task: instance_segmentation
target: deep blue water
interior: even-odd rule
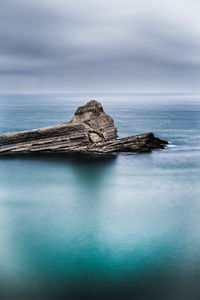
[[[170,141],[170,147],[164,150],[142,155],[121,155],[112,158],[93,160],[61,156],[22,157],[0,158],[0,300],[56,299],[79,300],[85,299],[178,300],[200,300],[200,125],[200,96],[188,95],[128,95],[99,95],[95,96],[65,95],[13,95],[0,97],[0,132],[19,131],[61,123],[70,120],[77,106],[85,103],[92,98],[101,101],[106,112],[114,118],[120,137],[151,131],[161,138]]]

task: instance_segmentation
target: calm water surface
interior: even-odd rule
[[[162,151],[139,155],[122,155],[105,159],[91,160],[62,156],[0,158],[0,300],[59,299],[75,300],[90,299],[174,300],[200,300],[200,294],[200,117],[200,97],[173,95],[169,96],[113,95],[98,95],[94,98],[101,101],[106,112],[113,116],[120,136],[132,135],[148,131],[152,131],[161,138],[171,141],[170,147]],[[0,96],[0,132],[19,131],[56,124],[70,120],[76,107],[90,100],[92,96],[66,95],[23,95],[19,96]]]

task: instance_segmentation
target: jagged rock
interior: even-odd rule
[[[50,153],[101,153],[126,152],[147,152],[156,149],[160,149],[164,148],[167,142],[155,137],[152,132],[124,138],[117,138],[117,129],[115,128],[113,119],[105,113],[101,104],[94,100],[91,101],[77,109],[71,121],[60,125],[36,129],[28,131],[4,134],[0,134],[0,155],[22,153],[41,153],[45,152]]]

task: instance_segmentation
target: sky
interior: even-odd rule
[[[170,92],[196,93],[200,92],[200,1],[196,0],[119,0],[4,0],[0,0],[0,93],[79,93],[83,92],[90,93],[94,92],[111,93],[139,93]]]

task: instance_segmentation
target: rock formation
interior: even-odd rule
[[[113,119],[108,115],[104,111],[101,104],[93,99],[91,101],[77,109],[71,121],[63,124],[21,132],[2,134],[0,134],[0,155],[23,153],[97,153],[101,154],[119,152],[133,152],[137,153],[146,152],[156,149],[160,149],[164,148],[167,142],[156,137],[152,132],[124,138],[117,138],[117,129],[115,128]]]

